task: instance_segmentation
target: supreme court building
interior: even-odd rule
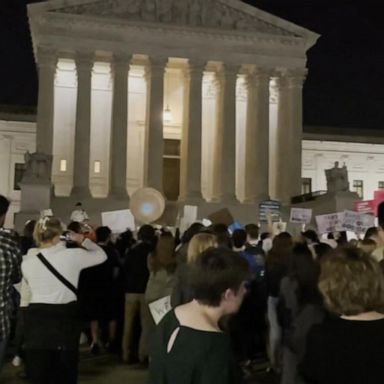
[[[127,201],[134,191],[145,186],[156,188],[170,201],[188,202],[204,206],[227,205],[245,210],[270,196],[288,205],[291,197],[301,193],[302,121],[302,89],[306,74],[306,51],[316,43],[319,35],[236,0],[52,0],[29,5],[28,10],[35,56],[38,67],[39,83],[36,147],[38,151],[53,155],[52,177],[56,198],[78,200]]]

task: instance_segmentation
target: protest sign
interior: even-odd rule
[[[311,222],[312,216],[312,209],[298,208],[291,208],[290,221],[292,223],[301,223],[308,224]]]
[[[225,224],[228,226],[232,224],[235,221],[231,213],[227,208],[224,208],[220,210],[212,213],[208,216],[208,219],[214,224]]]
[[[324,215],[316,216],[316,221],[318,229],[318,232],[321,234],[335,232],[340,232],[345,230],[344,223],[344,212],[340,212],[342,213],[336,213]]]
[[[268,212],[271,216],[272,220],[272,222],[279,222],[281,217],[281,203],[278,201],[271,200],[267,200],[262,202],[259,204],[259,221],[265,223],[269,220],[267,220],[267,216]]]
[[[357,212],[345,210],[344,213],[344,227],[346,231],[357,233],[366,233],[367,229],[375,225],[375,217],[372,215],[362,214]]]
[[[354,203],[354,210],[359,213],[366,214],[374,214],[375,212],[375,204],[374,200],[369,200],[365,201],[358,201]]]
[[[228,228],[228,230],[232,235],[234,231],[238,229],[243,229],[242,225],[239,222],[235,221],[235,222],[231,224]]]
[[[52,217],[54,216],[53,213],[52,209],[45,209],[40,212],[40,217]]]
[[[172,309],[171,304],[171,298],[170,296],[166,296],[149,304],[149,308],[156,325],[160,322],[165,315]]]
[[[193,206],[187,205],[185,206],[184,207],[184,214],[183,216],[186,222],[188,222],[191,224],[192,224],[197,221],[198,209],[198,207],[197,206]]]
[[[128,229],[135,230],[135,222],[134,217],[131,212],[132,211],[128,210],[120,210],[108,212],[101,212],[103,226],[107,226],[111,229],[113,233],[122,233]]]

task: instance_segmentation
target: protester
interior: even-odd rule
[[[240,383],[241,379],[233,359],[229,337],[220,331],[219,321],[222,317],[236,312],[239,308],[246,292],[245,285],[249,272],[247,263],[243,258],[232,251],[224,248],[207,249],[198,259],[194,265],[191,275],[191,284],[194,294],[194,300],[168,313],[157,328],[151,352],[149,379],[149,384],[181,384],[190,383],[199,384],[216,382],[222,384],[231,384]]]
[[[21,253],[22,255],[26,255],[29,249],[35,247],[33,236],[34,229],[36,224],[36,220],[29,220],[24,224],[23,234],[20,238],[20,241],[19,239]]]
[[[205,228],[203,224],[202,224],[198,222],[194,223],[186,230],[181,238],[181,243],[177,246],[176,251],[176,260],[178,264],[181,263],[186,263],[187,261],[188,246],[190,241],[196,234],[200,232]]]
[[[115,245],[116,245],[116,248],[120,255],[120,258],[123,259],[126,253],[135,243],[136,242],[133,235],[132,230],[128,229],[122,233],[117,237]]]
[[[70,239],[79,244],[79,248],[67,248],[60,238],[62,231],[62,226],[59,220],[53,217],[44,217],[37,222],[34,233],[35,241],[38,247],[30,249],[22,264],[23,276],[31,292],[30,303],[25,318],[25,328],[24,349],[25,347],[27,373],[31,383],[36,384],[60,383],[77,384],[78,349],[80,333],[80,327],[77,300],[77,290],[79,277],[81,270],[104,262],[106,258],[104,251],[98,246],[80,234],[70,233]]]
[[[383,275],[377,262],[357,248],[338,249],[336,256],[328,259],[322,266],[319,287],[327,307],[335,316],[327,319],[324,323],[313,327],[308,336],[306,354],[301,366],[301,372],[304,379],[309,383],[324,384],[338,384],[342,383],[357,384],[377,384],[382,383],[382,363],[384,359],[384,315],[378,312],[384,303],[384,280]]]
[[[148,356],[148,337],[149,325],[151,321],[148,307],[145,298],[145,293],[149,277],[148,262],[149,255],[155,250],[157,240],[155,234],[155,229],[149,225],[143,225],[138,232],[138,242],[132,248],[127,251],[124,262],[123,273],[125,296],[124,324],[122,346],[122,358],[125,363],[131,363],[135,362],[136,354],[131,349],[134,330],[134,322],[136,315],[140,314],[141,335],[140,336],[138,352],[138,358],[141,363],[146,363]]]
[[[202,252],[211,247],[217,247],[217,240],[215,235],[210,233],[198,233],[192,237],[189,243],[188,248],[187,260],[183,264],[182,262],[178,263],[174,279],[174,284],[171,297],[171,304],[173,308],[180,305],[190,302],[193,298],[193,294],[190,285],[189,280],[190,268],[195,263]]]
[[[12,295],[13,284],[17,283],[22,279],[20,267],[21,261],[21,253],[17,244],[10,236],[8,232],[3,228],[6,216],[10,203],[8,199],[1,195],[0,196],[0,372],[2,367],[5,355],[8,339],[10,335],[10,314],[13,308]]]
[[[266,277],[268,297],[268,312],[269,334],[269,351],[271,368],[276,371],[280,371],[281,359],[281,328],[278,322],[277,315],[277,306],[279,301],[280,285],[282,279],[287,273],[290,256],[293,245],[293,241],[291,235],[286,232],[282,232],[273,239],[273,244],[272,248],[268,254],[266,260]]]
[[[106,323],[108,326],[106,346],[112,351],[116,349],[117,320],[119,303],[117,289],[117,280],[120,270],[119,256],[117,251],[111,243],[111,230],[107,227],[100,227],[96,229],[97,244],[103,249],[107,256],[107,260],[103,263],[83,270],[80,277],[79,291],[81,309],[84,319],[90,323],[91,337],[92,338],[90,348],[91,352],[96,355],[100,353],[100,346],[101,324]]]
[[[320,265],[313,259],[313,254],[308,245],[298,244],[293,247],[287,276],[282,279],[280,287],[280,293],[278,306],[279,322],[282,328],[283,332],[282,342],[283,346],[283,354],[282,375],[281,384],[295,384],[299,383],[299,379],[297,371],[297,366],[299,362],[303,357],[305,350],[305,343],[308,332],[313,325],[322,321],[324,317],[324,313],[321,296],[317,286],[320,272]]]
[[[373,239],[369,238],[365,238],[367,239],[360,240],[358,243],[357,247],[361,249],[365,254],[372,255],[375,250],[376,250],[377,246],[376,242]]]
[[[76,221],[77,222],[82,223],[89,220],[89,217],[87,213],[84,209],[81,202],[77,202],[79,203],[76,203],[75,208],[72,212],[70,216],[70,220],[72,221]]]

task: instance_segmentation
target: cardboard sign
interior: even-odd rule
[[[311,222],[312,216],[312,209],[298,208],[291,208],[290,218],[290,222],[293,223],[309,224]]]
[[[321,234],[335,232],[340,232],[345,230],[344,223],[344,212],[340,213],[336,213],[324,215],[316,216],[316,221],[318,229],[318,232]]]
[[[166,296],[149,304],[149,308],[152,316],[157,326],[157,324],[159,324],[163,317],[172,309],[171,304],[171,298],[170,296]]]
[[[278,201],[270,200],[266,200],[268,201],[264,201],[259,204],[259,221],[265,223],[267,222],[267,215],[268,211],[271,214],[272,218],[272,222],[279,222],[281,217],[281,203]]]
[[[136,229],[134,217],[131,212],[132,211],[128,210],[120,210],[108,212],[101,212],[103,226],[108,226],[113,233],[121,233],[129,229],[133,231]]]
[[[346,231],[357,233],[365,233],[369,227],[374,226],[375,222],[375,217],[372,215],[361,214],[357,212],[345,210],[344,213],[344,227]]]
[[[224,208],[220,210],[213,213],[208,216],[208,219],[214,224],[225,224],[228,226],[232,224],[235,221],[231,213],[227,208]]]
[[[54,216],[53,213],[52,209],[45,209],[40,212],[40,216],[41,218],[46,217],[52,217]]]

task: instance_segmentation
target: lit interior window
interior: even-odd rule
[[[67,170],[67,160],[63,159],[61,160],[60,161],[60,171],[62,172],[66,172]]]
[[[97,174],[101,173],[101,162],[99,161],[95,161],[94,164],[94,173]]]

